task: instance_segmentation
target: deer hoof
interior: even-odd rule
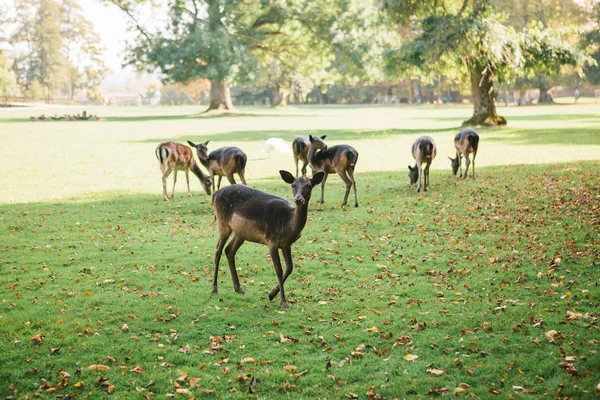
[[[244,295],[245,293],[244,289],[240,287],[236,287],[235,290],[238,293]]]
[[[218,292],[218,287],[215,285],[213,285],[212,288],[212,294],[217,294]]]
[[[280,303],[280,307],[283,308],[289,308],[289,303],[287,301],[283,300]]]
[[[358,207],[358,203],[354,203],[356,204],[353,206]]]

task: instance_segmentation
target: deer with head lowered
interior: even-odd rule
[[[424,179],[424,191],[426,191],[429,184],[429,169],[431,164],[437,153],[436,145],[432,138],[428,136],[422,136],[413,143],[412,150],[412,154],[416,161],[415,167],[408,166],[409,172],[410,183],[414,185],[418,180],[416,192],[419,193],[421,189],[421,183]],[[423,169],[423,164],[427,165]]]
[[[358,207],[356,184],[354,177],[354,171],[358,156],[358,152],[352,147],[348,145],[339,145],[328,147],[323,141],[327,135],[316,137],[309,135],[310,145],[307,157],[312,167],[315,172],[321,171],[326,172],[321,184],[321,194],[320,203],[324,203],[324,189],[328,174],[337,172],[346,185],[346,190],[342,206],[346,206],[350,190],[353,186],[355,201],[355,207]]]
[[[226,176],[231,185],[236,183],[233,175],[234,173],[238,174],[243,184],[246,185],[245,176],[245,168],[247,160],[246,154],[240,149],[236,147],[225,147],[215,150],[208,154],[207,146],[210,141],[204,143],[198,144],[188,141],[189,145],[196,149],[199,160],[209,171],[212,184],[213,192],[215,189],[214,175],[218,175],[218,180],[217,189],[220,188],[222,177]]]
[[[213,206],[218,228],[218,238],[214,260],[215,269],[212,287],[212,293],[218,293],[218,276],[219,264],[223,249],[229,237],[233,234],[233,237],[225,249],[235,292],[244,294],[244,291],[240,285],[235,264],[235,255],[242,244],[246,241],[262,244],[268,247],[277,277],[278,283],[269,294],[270,301],[280,292],[280,307],[289,307],[284,292],[284,283],[292,272],[293,268],[291,245],[299,239],[307,219],[308,205],[313,187],[321,182],[325,174],[321,172],[317,173],[310,179],[303,177],[294,178],[293,174],[282,170],[280,174],[283,180],[292,186],[295,206],[283,199],[245,186],[236,184],[217,191],[213,196]],[[278,249],[281,249],[287,271],[283,272]]]
[[[191,196],[189,181],[189,171],[191,170],[198,178],[203,188],[209,196],[211,193],[211,178],[203,173],[196,163],[191,149],[183,144],[168,141],[158,145],[155,151],[156,156],[160,163],[160,167],[162,172],[163,194],[163,200],[168,201],[167,188],[167,177],[174,171],[174,179],[172,193],[171,197],[174,197],[174,191],[177,180],[177,171],[182,169],[185,173],[188,191],[188,196]]]
[[[473,163],[472,176],[475,180],[475,160],[478,149],[479,137],[476,131],[472,129],[465,129],[456,134],[454,141],[456,152],[456,158],[450,158],[453,175],[456,175],[460,168],[460,173],[459,178],[463,179],[467,177],[469,166],[471,162],[468,155],[473,152]],[[462,173],[462,158],[463,154],[465,158],[465,174]]]
[[[302,176],[306,176],[308,162],[308,151],[310,147],[310,142],[308,138],[303,136],[299,136],[294,139],[292,144],[293,154],[294,161],[296,166],[296,176],[299,176],[299,172],[298,165],[299,161],[303,161],[303,165],[301,169],[302,173]]]

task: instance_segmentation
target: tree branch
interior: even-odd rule
[[[130,8],[123,6],[119,0],[106,0],[120,8],[121,10],[127,14],[134,23],[137,29],[146,39],[150,44],[151,40],[149,36],[145,31],[144,29],[133,15],[129,9]]]

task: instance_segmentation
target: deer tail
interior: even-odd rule
[[[350,166],[354,167],[357,161],[358,155],[356,152],[348,150],[346,154],[347,159]]]
[[[169,153],[168,149],[165,148],[161,146],[159,146],[156,150],[155,154],[161,165],[165,162],[163,161],[168,157]]]
[[[240,154],[236,154],[235,156],[236,164],[237,168],[240,169],[244,170],[246,165],[247,159],[245,155]]]
[[[477,152],[479,140],[479,136],[477,135],[470,135],[468,138],[470,147],[472,148],[474,152]]]

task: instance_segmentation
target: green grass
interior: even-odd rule
[[[4,172],[0,209],[0,396],[53,398],[62,396],[136,398],[153,393],[159,398],[171,393],[178,397],[265,398],[429,397],[436,394],[488,397],[509,398],[551,397],[596,398],[600,362],[598,337],[600,174],[598,125],[587,106],[504,109],[504,115],[530,116],[503,129],[483,130],[476,180],[458,181],[451,176],[442,150],[431,174],[431,190],[418,196],[406,180],[406,164],[412,161],[407,148],[421,126],[444,150],[457,130],[454,125],[470,111],[466,108],[304,108],[270,112],[252,108],[243,112],[267,116],[220,118],[189,117],[195,109],[99,109],[92,112],[109,116],[183,115],[182,119],[93,122],[10,122],[38,111],[10,111],[0,123],[2,147],[22,150],[5,153],[0,162]],[[266,247],[247,242],[238,253],[238,271],[247,295],[235,294],[224,257],[221,263],[218,295],[210,295],[216,230],[209,199],[193,181],[194,198],[186,198],[184,178],[180,177],[174,201],[162,202],[152,139],[239,133],[274,132],[289,139],[304,129],[334,136],[367,130],[371,138],[343,136],[361,152],[357,172],[360,208],[339,208],[343,195],[340,178],[329,178],[323,206],[317,205],[318,189],[314,192],[306,228],[292,250],[296,267],[285,287],[291,307],[285,311],[266,297],[276,280]],[[238,144],[258,152],[249,155],[250,185],[289,199],[292,190],[280,180],[271,178],[279,168],[292,169],[291,157],[275,156],[259,161],[261,137]],[[585,137],[575,134],[569,146],[560,141],[560,133],[529,145],[527,132],[542,136],[545,124],[563,133],[590,130]],[[559,113],[573,117],[549,121],[545,116]],[[89,370],[89,365],[110,365],[107,371]],[[390,163],[377,155],[377,151],[396,156]],[[426,371],[430,368],[444,371],[440,377]],[[407,354],[419,356],[414,362],[403,359]],[[43,334],[41,344],[31,340]]]

